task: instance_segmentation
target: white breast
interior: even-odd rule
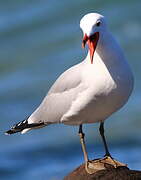
[[[112,47],[103,46],[102,49],[99,46],[100,54],[98,50],[94,56],[93,64],[90,64],[89,53],[84,63],[83,67],[81,70],[81,79],[83,86],[84,90],[78,96],[76,100],[72,103],[71,107],[68,111],[62,118],[61,121],[66,124],[71,124],[92,123],[101,121],[105,120],[105,119],[124,105],[127,101],[132,91],[133,87],[133,76],[129,66],[121,50],[117,44],[113,42]]]

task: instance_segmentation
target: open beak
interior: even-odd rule
[[[87,42],[90,52],[90,56],[91,64],[93,64],[93,61],[94,53],[96,49],[97,44],[99,39],[99,32],[97,32],[95,33],[89,37],[88,38],[87,34],[84,35],[82,43],[82,48],[84,48]]]

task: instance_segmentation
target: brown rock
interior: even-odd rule
[[[72,172],[65,177],[64,180],[141,180],[141,171],[131,170],[127,167],[126,166],[122,166],[114,167],[113,165],[106,163],[103,162],[104,166],[104,168],[102,167],[101,171],[100,169],[95,172],[91,174],[87,172],[84,164],[83,164],[77,168]],[[94,164],[97,163],[97,160],[94,160],[90,162]],[[101,161],[100,162],[101,164]]]

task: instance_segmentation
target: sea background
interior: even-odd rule
[[[79,22],[82,16],[89,12],[99,12],[106,16],[108,20],[110,29],[124,50],[134,73],[135,79],[135,87],[132,95],[126,106],[116,113],[106,121],[106,135],[111,153],[118,160],[128,164],[131,169],[141,170],[141,72],[141,0],[123,0],[116,1],[110,0],[73,0],[69,1],[65,0],[47,0],[11,0],[1,0],[0,3],[0,145],[0,180],[60,180],[84,161],[78,135],[78,127],[59,125],[54,125],[30,132],[24,135],[17,134],[10,136],[5,136],[4,133],[11,126],[17,122],[22,120],[29,116],[38,106],[57,77],[65,70],[75,64],[80,62],[85,58],[87,51],[81,48],[82,33],[79,27]],[[84,131],[86,134],[86,140],[89,156],[92,159],[104,156],[104,149],[98,131],[98,124],[84,125]]]

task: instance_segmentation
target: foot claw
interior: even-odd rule
[[[110,156],[106,156],[101,160],[105,160],[105,163],[109,164],[113,166],[115,167],[113,168],[116,168],[122,166],[126,166],[127,168],[127,164],[122,163],[116,160]]]
[[[127,165],[120,162],[116,160],[111,157],[107,156],[104,157],[104,158],[91,161],[86,162],[85,164],[85,168],[88,174],[92,174],[100,170],[108,169],[107,168],[106,164],[107,165],[109,165],[111,169],[112,168],[116,168],[120,166],[124,166],[127,167]]]
[[[104,165],[105,164],[99,161],[100,160],[97,160],[93,161],[89,161],[86,163],[85,164],[85,168],[88,174],[92,174],[100,170],[104,170],[105,169]]]

